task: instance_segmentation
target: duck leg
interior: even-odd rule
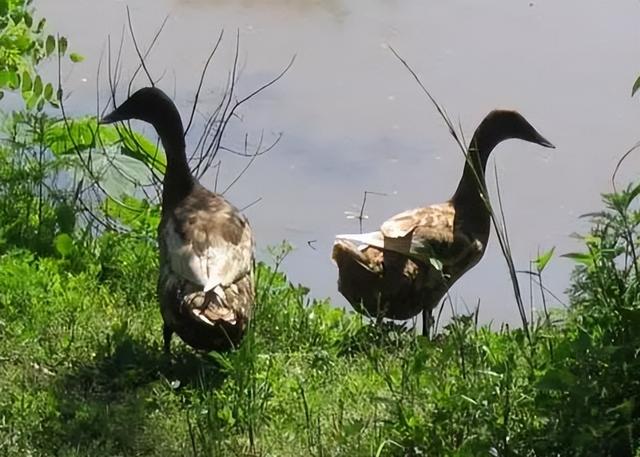
[[[376,327],[381,328],[384,322],[384,311],[381,307],[381,295],[379,292],[377,295],[377,303],[376,310],[375,323]]]
[[[424,306],[422,313],[422,335],[430,339],[430,335],[433,324],[433,318],[431,310]]]
[[[173,332],[171,328],[166,324],[164,324],[163,327],[163,340],[164,354],[168,357],[170,357],[171,353],[170,346],[171,339]]]

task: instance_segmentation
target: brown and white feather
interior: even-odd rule
[[[254,298],[254,239],[248,220],[221,196],[199,187],[174,208],[164,208],[159,230],[161,272],[159,282],[162,314],[166,324],[180,335],[182,339],[197,348],[215,349],[228,344],[223,338],[219,341],[212,337],[220,333],[230,334],[229,339],[236,340],[241,336],[250,316]],[[217,327],[224,328],[224,332],[213,332]]]

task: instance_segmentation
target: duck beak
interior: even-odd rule
[[[115,122],[123,120],[118,111],[116,110],[115,110],[110,113],[104,116],[98,120],[98,124],[108,124],[115,123]]]
[[[535,142],[540,145],[544,147],[555,149],[555,145],[554,145],[549,141],[545,138],[538,134],[538,137]]]

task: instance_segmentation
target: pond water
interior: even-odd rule
[[[214,106],[232,62],[236,29],[240,35],[241,93],[246,93],[278,74],[295,53],[296,62],[283,79],[247,104],[227,135],[227,145],[242,145],[244,132],[273,138],[281,131],[284,135],[275,149],[258,159],[227,197],[240,208],[258,198],[263,200],[246,210],[255,230],[261,258],[267,258],[266,247],[287,238],[296,248],[282,266],[292,280],[310,287],[314,297],[331,297],[337,306],[349,306],[336,290],[336,269],[329,257],[334,233],[358,232],[358,220],[347,218],[346,212],[359,210],[365,190],[387,194],[368,198],[364,231],[376,229],[380,222],[401,210],[446,200],[456,187],[464,160],[437,114],[414,81],[388,49],[390,43],[411,65],[469,138],[486,113],[497,106],[517,109],[558,148],[553,150],[514,140],[500,144],[490,160],[488,180],[491,197],[496,198],[493,167],[497,167],[516,268],[526,269],[537,253],[555,246],[558,254],[580,247],[569,235],[589,228],[580,215],[600,208],[600,193],[611,190],[611,174],[619,157],[640,138],[640,100],[630,98],[630,87],[640,71],[640,3],[635,0],[608,2],[592,0],[482,0],[134,0],[130,1],[40,0],[34,4],[53,30],[69,37],[72,49],[86,56],[86,61],[61,71],[73,114],[96,113],[96,73],[109,34],[116,47],[127,19],[125,7],[129,5],[138,41],[146,46],[166,15],[169,19],[148,62],[153,77],[162,77],[158,85],[174,95],[185,119],[188,115],[202,66],[221,29],[226,32],[203,97],[202,111]],[[450,294],[459,312],[480,302],[481,321],[519,322],[506,267],[494,233],[483,261],[457,282]],[[545,285],[563,299],[573,264],[568,259],[555,258],[546,272]],[[231,180],[242,164],[236,157],[223,153],[222,184]],[[626,161],[618,182],[624,184],[637,177],[640,161],[636,156]],[[131,41],[125,41],[123,75],[125,82],[137,65]],[[107,102],[107,85],[101,76],[100,100]],[[522,284],[528,301],[528,279],[522,276]],[[146,85],[141,76],[134,87]],[[203,181],[212,187],[212,175]]]

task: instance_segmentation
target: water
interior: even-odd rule
[[[283,264],[292,281],[308,285],[315,297],[331,297],[338,306],[349,306],[336,290],[336,270],[329,257],[334,233],[357,232],[358,221],[346,218],[345,211],[358,211],[365,190],[388,194],[368,198],[364,230],[374,230],[385,218],[408,208],[447,200],[455,188],[464,162],[440,119],[412,79],[386,47],[391,43],[408,61],[469,137],[483,116],[494,107],[517,108],[558,149],[550,150],[514,140],[501,144],[490,158],[488,183],[495,202],[494,163],[497,168],[516,266],[524,270],[537,253],[555,246],[560,254],[580,247],[569,235],[589,228],[578,216],[600,208],[600,193],[611,189],[610,177],[619,156],[639,138],[640,100],[630,98],[630,88],[640,70],[639,2],[627,0],[612,3],[585,1],[444,0],[259,0],[146,0],[130,1],[37,0],[37,11],[49,19],[50,29],[69,37],[73,50],[86,56],[85,62],[62,71],[72,113],[95,113],[97,65],[109,34],[116,43],[126,22],[125,4],[130,7],[138,41],[147,44],[166,15],[169,21],[148,63],[154,76],[162,76],[159,86],[175,95],[186,118],[203,62],[222,28],[226,35],[204,97],[204,109],[214,103],[231,63],[236,29],[240,33],[242,78],[239,88],[244,94],[279,73],[293,55],[298,55],[292,70],[278,83],[243,107],[243,120],[234,125],[227,138],[232,146],[242,144],[242,132],[284,135],[277,148],[261,158],[226,196],[239,207],[262,197],[262,201],[246,210],[256,233],[262,259],[266,257],[265,247],[286,238],[298,248]],[[512,291],[494,233],[483,261],[452,287],[453,303],[461,312],[481,301],[481,321],[518,322]],[[555,258],[546,272],[546,285],[563,299],[572,265],[568,259]],[[621,170],[619,183],[636,178],[640,161],[636,153]],[[229,182],[241,163],[223,154],[222,180]],[[129,41],[125,42],[124,77],[135,69],[135,53]],[[106,86],[102,77],[101,100],[106,103]],[[528,302],[528,278],[522,277]],[[211,175],[204,182],[212,186]]]

